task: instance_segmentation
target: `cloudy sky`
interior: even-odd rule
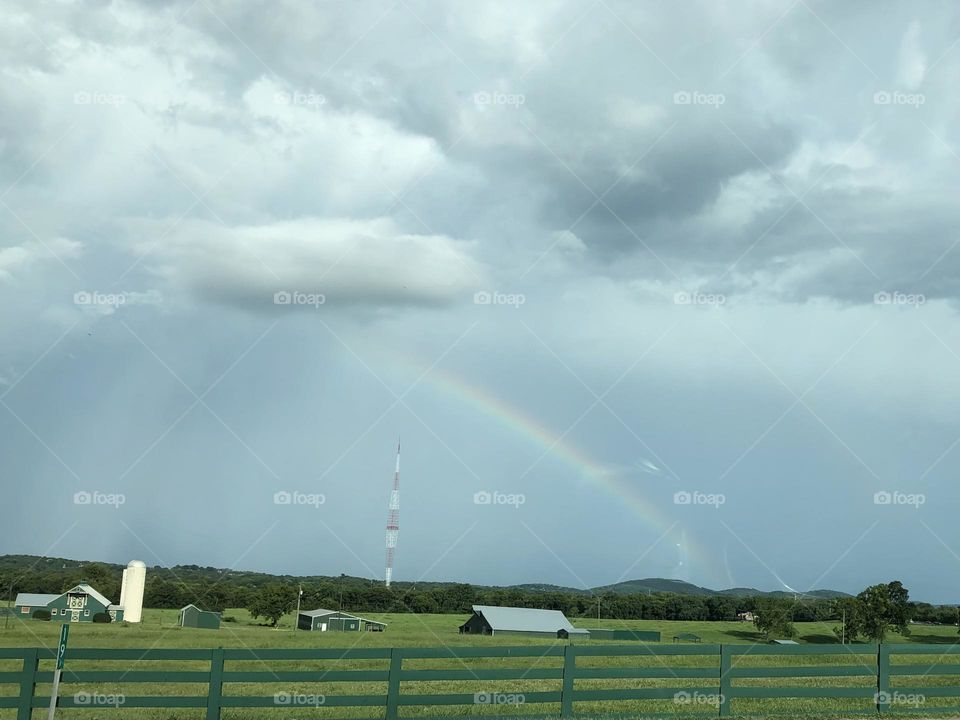
[[[920,599],[956,603],[960,374],[959,98],[960,12],[953,2],[831,3],[822,0],[658,3],[615,0],[354,1],[233,3],[222,0],[73,3],[9,2],[0,21],[0,483],[0,552],[382,578],[384,531],[397,436],[402,436],[401,518],[395,578],[592,586],[641,577],[674,577],[713,587],[858,589],[898,578]]]

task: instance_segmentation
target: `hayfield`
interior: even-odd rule
[[[456,630],[466,615],[369,614],[369,618],[389,623],[386,633],[292,632],[293,616],[284,617],[280,630],[261,626],[243,610],[227,610],[220,631],[177,628],[177,610],[145,610],[141,625],[74,624],[70,629],[71,648],[330,648],[512,646],[562,647],[566,642],[545,638],[460,636]],[[406,660],[404,669],[448,669],[465,671],[465,679],[436,681],[403,681],[403,694],[498,692],[517,699],[531,693],[559,691],[559,679],[480,681],[468,678],[473,670],[517,668],[547,670],[563,666],[562,656],[546,657]],[[718,656],[639,656],[579,658],[578,668],[652,668],[664,678],[577,680],[576,690],[627,688],[715,688],[716,679],[673,678],[674,667],[717,668]],[[839,665],[864,668],[864,675],[833,678],[784,678],[740,679],[737,686],[850,687],[872,688],[876,681],[867,671],[876,658],[869,646],[855,646],[841,656],[751,657],[738,659],[738,667]],[[664,646],[672,646],[672,635],[687,631],[699,635],[705,644],[749,644],[762,642],[749,623],[593,620],[576,621],[577,626],[661,631]],[[794,718],[825,712],[829,718],[873,712],[873,699],[737,699],[734,710],[766,716],[785,713]],[[229,683],[223,692],[230,695],[272,695],[279,692],[306,697],[366,694],[385,695],[387,682],[311,682]],[[632,718],[652,713],[685,713],[716,716],[716,707],[708,697],[682,707],[670,700],[577,702],[577,713],[619,713]],[[61,695],[85,692],[104,696],[169,695],[205,695],[207,686],[195,683],[64,683]],[[383,717],[383,707],[357,708],[301,706],[258,710],[230,709],[223,712],[225,720]],[[228,670],[295,671],[366,670],[387,670],[387,659],[353,660],[228,661]],[[443,716],[559,714],[559,704],[518,704],[500,708],[486,705],[400,708],[403,717]],[[0,630],[0,647],[56,647],[59,623],[11,619],[8,628]],[[201,709],[144,709],[101,707],[94,709],[63,709],[64,718],[125,718],[159,720],[203,717]],[[67,670],[208,670],[208,663],[197,661],[78,661],[68,662]],[[955,627],[916,626],[912,638],[890,637],[889,642],[943,643],[945,649],[959,639]],[[797,623],[800,643],[830,643],[832,623]],[[936,655],[895,657],[895,663],[937,663]],[[924,685],[957,685],[954,676],[929,676],[921,680]],[[916,710],[953,705],[952,699],[929,697]],[[0,673],[19,670],[18,662],[0,660]],[[917,677],[895,677],[893,685],[921,684]],[[579,643],[591,647],[625,644],[590,640]],[[16,695],[16,686],[0,685],[0,695]],[[37,695],[49,695],[49,685],[38,685]],[[14,718],[13,710],[0,710],[1,719]],[[41,670],[52,670],[52,662],[42,661]]]

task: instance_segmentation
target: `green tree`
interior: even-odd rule
[[[772,599],[764,599],[758,603],[756,616],[754,622],[756,628],[768,640],[776,638],[793,638],[798,634],[792,623],[792,606],[788,603]]]
[[[914,609],[909,602],[909,592],[898,580],[890,583],[871,586],[862,591],[857,597],[858,606],[862,621],[863,633],[874,642],[882,643],[892,627],[907,636],[910,631],[908,625]]]
[[[833,633],[839,642],[852,643],[864,631],[861,607],[857,598],[849,598],[838,598],[834,604],[836,616],[841,618],[841,624],[833,628]]]
[[[296,603],[297,589],[291,585],[284,583],[269,583],[252,594],[247,608],[254,618],[263,618],[268,621],[271,627],[276,627],[283,615],[293,610]]]

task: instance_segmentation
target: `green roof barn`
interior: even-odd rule
[[[298,629],[318,631],[359,631],[363,630],[375,632],[382,632],[387,627],[385,623],[369,620],[340,611],[334,611],[321,608],[313,610],[300,611],[298,619]]]
[[[222,615],[218,612],[201,610],[193,604],[189,604],[180,610],[179,621],[179,626],[184,627],[210,629],[219,629]]]
[[[39,610],[44,620],[46,612],[50,613],[50,620],[68,622],[92,622],[95,616],[109,615],[110,621],[118,621],[123,619],[123,609],[114,604],[90,585],[81,583],[61,594],[18,593],[14,603],[14,615],[25,619],[36,617]]]

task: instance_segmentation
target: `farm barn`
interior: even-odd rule
[[[221,614],[218,612],[201,610],[193,604],[189,604],[180,610],[179,621],[179,626],[184,627],[210,629],[220,629]]]
[[[123,609],[109,600],[88,584],[80,584],[61,594],[19,593],[15,600],[15,615],[22,618],[34,618],[36,613],[41,612],[41,616],[45,616],[45,611],[50,613],[50,619],[67,622],[91,622],[97,614],[108,614],[112,621],[123,620]]]
[[[586,639],[590,637],[589,631],[574,628],[562,612],[554,610],[474,605],[472,616],[459,627],[460,634],[478,634],[483,635],[506,634],[519,634],[559,638],[577,638]]]
[[[298,621],[298,629],[304,630],[327,631],[359,631],[364,630],[374,632],[381,632],[385,630],[387,624],[366,619],[339,611],[334,611],[321,608],[307,611],[300,611]]]

